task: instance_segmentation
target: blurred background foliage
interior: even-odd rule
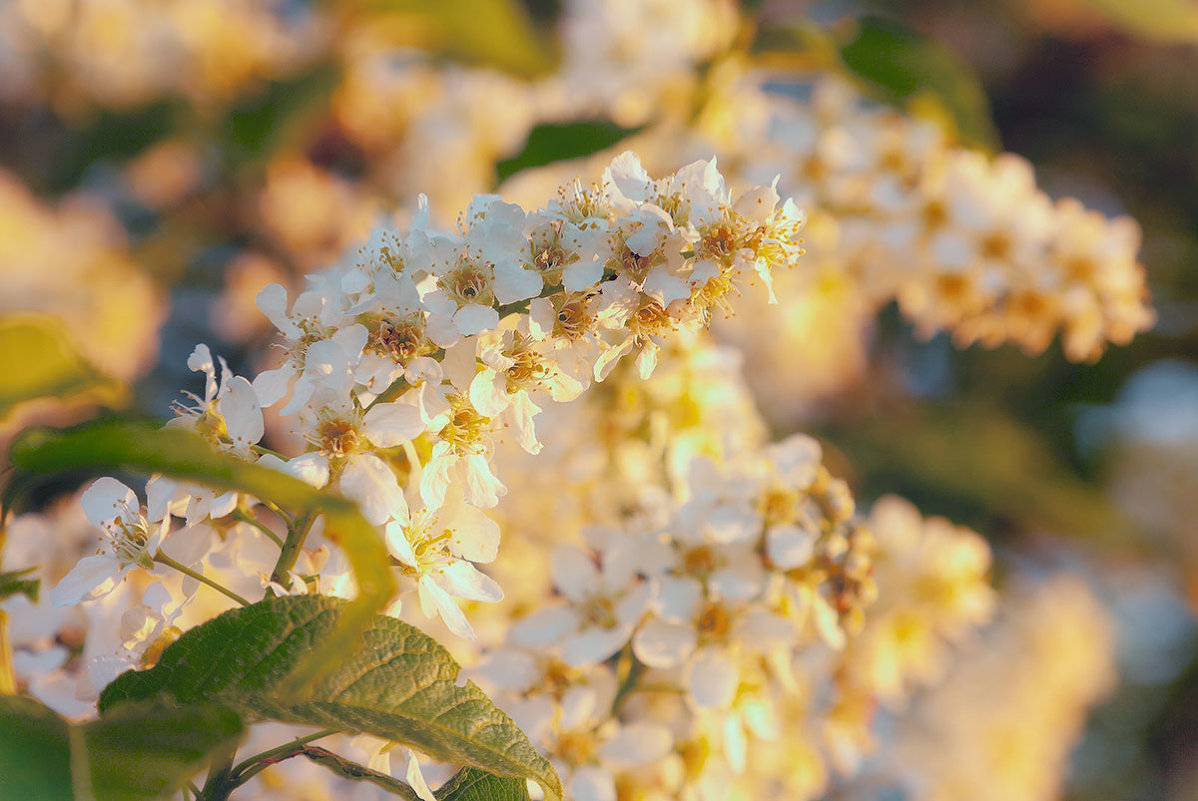
[[[1110,571],[1110,592],[1132,575],[1122,611],[1131,630],[1119,693],[1097,713],[1076,760],[1067,798],[1195,799],[1198,791],[1198,654],[1190,611],[1198,606],[1198,156],[1198,7],[1192,0],[892,0],[872,2],[745,2],[731,47],[775,69],[833,69],[852,77],[872,97],[942,123],[961,143],[992,152],[1011,150],[1032,160],[1042,187],[1055,197],[1072,195],[1107,214],[1130,213],[1144,228],[1142,254],[1159,319],[1156,328],[1090,365],[1068,362],[1057,345],[1033,359],[1012,347],[956,349],[944,334],[922,341],[892,307],[872,323],[867,363],[861,375],[804,411],[800,424],[822,438],[863,502],[891,491],[986,534],[1001,555]],[[425,92],[452,90],[416,86],[374,100],[355,84],[358,52],[393,49],[423,65],[462,64],[522,82],[553,74],[562,56],[554,0],[328,0],[294,1],[245,20],[208,19],[200,2],[174,23],[197,33],[195,52],[162,75],[139,73],[122,19],[93,20],[83,43],[109,49],[90,66],[65,45],[27,58],[14,25],[0,52],[0,264],[0,441],[34,421],[71,422],[114,411],[163,419],[181,387],[192,386],[185,359],[195,342],[211,342],[244,374],[266,350],[270,335],[252,300],[268,281],[291,282],[334,259],[380,215],[418,191],[386,171],[395,141],[420,125]],[[583,113],[572,118],[507,126],[475,154],[489,191],[525,170],[610,148],[652,123],[652,116]],[[70,3],[8,0],[0,13],[30,17],[43,31],[70,30],[53,16],[70,13]],[[238,28],[274,45],[233,57],[225,37]],[[797,425],[789,418],[773,420],[780,435]]]

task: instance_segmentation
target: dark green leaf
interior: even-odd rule
[[[848,69],[875,91],[883,100],[911,109],[934,102],[947,112],[961,140],[967,144],[993,150],[998,148],[998,138],[985,92],[978,77],[969,64],[946,46],[891,21],[874,17],[864,17],[859,21],[855,36],[840,48],[840,55]]]
[[[151,801],[177,792],[187,780],[201,770],[214,752],[234,744],[243,730],[239,716],[224,708],[133,705],[113,710],[101,720],[73,727],[48,708],[29,698],[0,697],[0,781],[6,798],[34,801]]]
[[[38,600],[40,587],[40,579],[26,577],[37,570],[36,566],[15,571],[0,572],[0,601],[15,594],[23,594],[30,598],[35,604]]]
[[[470,765],[500,775],[535,779],[552,797],[561,798],[561,784],[551,765],[539,755],[518,727],[471,682],[458,686],[459,666],[439,644],[415,628],[390,617],[376,615],[355,648],[346,648],[333,672],[297,692],[284,682],[311,649],[337,629],[349,605],[341,600],[316,596],[275,597],[225,614],[188,632],[165,650],[157,665],[148,671],[124,673],[103,691],[99,702],[102,711],[123,700],[146,700],[166,695],[182,703],[217,701],[255,717],[373,735],[409,745],[441,761]]]
[[[57,397],[67,399],[92,399],[113,402],[120,397],[120,385],[104,376],[87,362],[65,335],[61,322],[49,317],[23,315],[0,319],[0,363],[4,368],[0,375],[0,420],[20,402],[43,397]]]
[[[341,625],[317,643],[291,680],[300,685],[336,663],[344,652],[357,646],[361,630],[395,593],[395,583],[389,565],[389,556],[379,532],[363,518],[353,503],[329,491],[320,491],[281,472],[250,464],[213,449],[198,435],[182,429],[160,429],[149,425],[118,420],[100,420],[62,431],[39,429],[26,432],[13,443],[9,458],[17,469],[5,490],[5,507],[10,506],[16,494],[41,479],[66,471],[86,469],[98,472],[127,471],[145,474],[159,473],[221,489],[241,491],[296,512],[319,510],[326,518],[325,534],[339,544],[352,566],[359,591],[359,597],[339,615]]]
[[[456,774],[444,785],[436,791],[435,795],[438,801],[530,801],[526,783],[523,779],[508,777],[500,777],[471,768],[464,768]]]
[[[610,147],[640,129],[634,128],[624,128],[609,120],[600,119],[557,124],[545,124],[537,126],[531,131],[521,153],[497,163],[497,176],[499,183],[525,169],[542,166],[558,161],[583,157]]]
[[[33,801],[59,801],[72,798],[70,745],[67,722],[51,710],[31,699],[18,697],[0,697],[0,771],[6,798],[18,799],[23,798]]]
[[[86,126],[71,137],[58,155],[49,166],[49,183],[54,190],[64,192],[77,186],[87,170],[100,161],[109,160],[121,161],[134,157],[178,129],[182,108],[180,103],[164,100],[134,109],[99,112],[95,117],[86,117]]]
[[[235,162],[263,161],[280,147],[296,139],[309,130],[322,113],[339,81],[339,72],[331,66],[322,65],[288,80],[271,83],[259,94],[242,102],[230,111],[225,119],[221,139],[227,149],[229,158]]]

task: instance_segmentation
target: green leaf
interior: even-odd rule
[[[545,76],[554,70],[557,61],[547,44],[548,38],[536,30],[522,4],[516,0],[378,0],[360,0],[362,6],[374,15],[373,26],[381,41],[399,45],[412,45],[439,52],[447,57],[465,62],[488,65],[525,78]]]
[[[135,705],[114,710],[102,719],[75,727],[33,699],[17,697],[0,697],[0,782],[7,798],[34,801],[150,801],[175,793],[206,764],[213,753],[234,744],[244,730],[240,718],[230,710],[217,707],[179,707]]]
[[[558,161],[584,157],[612,146],[641,129],[622,127],[609,120],[597,119],[558,124],[543,124],[532,129],[520,153],[497,163],[497,176],[499,183],[525,169],[542,166]]]
[[[317,644],[291,678],[297,686],[313,680],[338,662],[344,652],[358,647],[360,632],[394,595],[395,585],[388,552],[379,531],[360,515],[355,504],[327,490],[323,492],[281,472],[247,463],[211,448],[201,437],[187,430],[156,428],[148,424],[117,420],[100,420],[65,430],[35,429],[26,432],[13,443],[9,457],[17,469],[5,491],[4,506],[8,509],[16,495],[41,479],[67,471],[86,469],[97,472],[127,471],[145,474],[158,473],[220,489],[241,491],[295,512],[320,511],[326,519],[325,535],[334,540],[347,555],[359,589],[358,598],[339,615],[340,625]]]
[[[1088,5],[1126,33],[1156,42],[1181,44],[1198,42],[1198,4],[1192,0],[1084,0]]]
[[[980,80],[970,65],[948,47],[889,20],[867,16],[859,20],[854,38],[840,47],[840,55],[845,65],[883,100],[910,110],[926,109],[931,104],[940,108],[948,115],[960,139],[967,144],[995,151],[1000,144],[988,101]]]
[[[25,577],[37,570],[36,566],[14,571],[0,572],[0,600],[19,594],[25,595],[36,604],[38,600],[40,587],[40,579],[31,579]]]
[[[104,376],[84,359],[65,334],[61,321],[48,317],[22,315],[0,319],[0,363],[4,368],[0,373],[0,420],[21,402],[44,397],[57,397],[65,399],[93,399],[99,401],[113,401],[120,397],[120,385]]]
[[[165,695],[185,704],[206,701],[220,702],[254,717],[370,734],[411,746],[441,761],[469,765],[495,774],[537,780],[551,797],[561,798],[561,783],[551,765],[538,753],[518,727],[471,682],[458,686],[459,666],[442,646],[412,626],[390,617],[375,615],[357,647],[345,650],[335,671],[297,693],[283,684],[308,651],[336,630],[350,605],[338,599],[316,596],[275,597],[228,613],[191,630],[166,649],[155,668],[122,674],[100,694],[101,712],[124,700],[147,700]]]
[[[523,779],[497,776],[471,768],[464,768],[456,774],[444,785],[436,791],[435,795],[438,801],[530,801],[527,786]]]

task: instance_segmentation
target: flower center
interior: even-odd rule
[[[489,428],[491,419],[478,413],[468,400],[462,395],[450,395],[451,411],[449,421],[439,432],[439,438],[450,444],[454,451],[460,454],[477,452],[479,443],[483,435]]]

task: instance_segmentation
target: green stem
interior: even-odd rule
[[[281,548],[284,546],[283,540],[260,521],[250,513],[238,507],[231,515],[235,519],[250,524],[256,528]]]
[[[160,551],[153,556],[154,561],[172,568],[214,589],[244,606],[249,606],[251,602],[215,581],[192,569],[176,561]]]
[[[208,777],[203,789],[197,797],[209,801],[227,801],[230,794],[235,787],[230,783],[233,761],[236,755],[236,747],[234,746],[214,755],[211,764]]]
[[[379,403],[389,402],[400,396],[408,386],[406,379],[401,375],[369,403],[365,407],[364,411],[368,411],[374,406]]]
[[[622,677],[616,694],[612,704],[612,715],[618,714],[626,698],[635,688],[637,682],[646,667],[636,658],[631,649],[631,643],[629,643],[621,655],[618,667],[619,673]]]
[[[229,778],[230,790],[243,785],[260,772],[271,765],[302,753],[307,745],[315,740],[330,736],[339,732],[334,729],[325,729],[254,755],[241,762],[231,770]]]
[[[289,514],[272,502],[260,499],[260,502],[271,511],[274,513],[289,526],[294,524],[294,518]]]
[[[286,541],[282,544],[282,549],[271,575],[271,581],[285,587],[290,586],[290,581],[288,575],[293,569],[307,537],[319,514],[318,510],[310,509],[297,519],[289,529]]]
[[[287,461],[287,457],[278,452],[260,445],[255,444],[250,446],[252,451],[263,455],[268,454],[276,457],[283,461]]]

